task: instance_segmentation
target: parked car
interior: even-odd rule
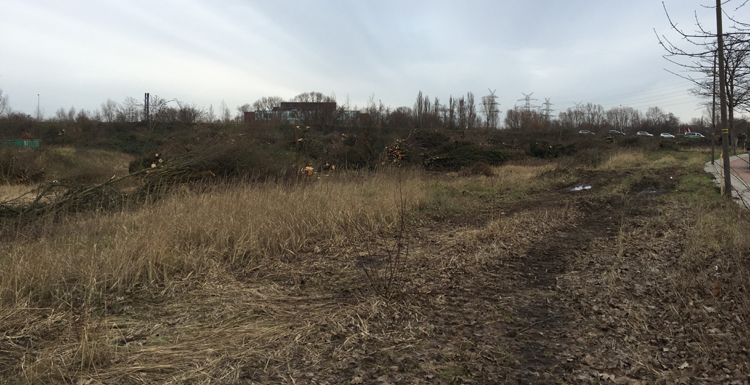
[[[661,133],[660,136],[662,138],[675,138],[675,136],[671,134],[667,133]]]
[[[626,134],[620,131],[616,130],[609,130],[607,134],[610,135],[616,135],[625,136]]]
[[[703,138],[705,137],[701,134],[696,132],[688,132],[684,134],[685,139],[686,138]]]
[[[645,136],[652,137],[653,135],[645,131],[638,131],[637,134],[639,136]]]
[[[594,133],[588,130],[581,130],[580,129],[579,134],[584,135],[592,134],[593,135]]]

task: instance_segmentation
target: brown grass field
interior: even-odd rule
[[[595,383],[644,384],[712,383],[747,384],[750,369],[750,213],[723,199],[702,170],[706,150],[661,151],[621,150],[605,155],[599,164],[582,166],[568,159],[516,161],[484,172],[433,173],[395,167],[374,171],[319,174],[298,183],[246,182],[216,183],[202,188],[178,187],[158,201],[114,211],[88,211],[39,222],[24,232],[5,234],[0,253],[0,383],[19,384],[559,384]],[[2,186],[0,195],[6,199],[25,192],[14,186]],[[122,164],[96,167],[122,170]],[[592,188],[572,192],[580,184]]]

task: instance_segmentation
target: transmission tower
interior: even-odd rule
[[[545,106],[544,110],[545,112],[546,118],[549,122],[550,116],[550,112],[554,111],[550,108],[553,104],[551,103],[549,98],[545,98],[545,103],[542,104]]]
[[[497,128],[497,123],[498,115],[499,111],[497,107],[500,104],[496,102],[497,97],[495,94],[497,89],[493,90],[487,88],[491,95],[485,96],[489,102],[487,114],[487,127],[488,129],[492,128],[493,129]]]
[[[496,89],[494,90],[492,90],[488,88],[488,90],[490,93],[490,95],[488,96],[491,100],[491,102],[490,104],[492,108],[492,111],[494,111],[497,104],[495,100],[496,100],[497,96],[495,95]]]
[[[533,92],[529,94],[522,93],[524,96],[524,98],[517,100],[520,101],[525,101],[525,103],[524,110],[528,112],[530,111],[533,106],[531,105],[531,101],[536,99],[531,98],[531,95],[533,95]]]

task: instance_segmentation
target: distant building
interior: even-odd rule
[[[255,122],[270,123],[276,120],[287,124],[313,126],[332,126],[336,124],[355,125],[365,124],[370,121],[369,114],[363,114],[358,111],[337,111],[337,102],[283,102],[278,106],[269,111],[244,112],[244,123]]]
[[[337,106],[336,102],[282,102],[279,107],[274,108],[274,112],[280,113],[280,119],[285,122],[292,124],[317,125],[332,125],[336,120],[335,114]]]

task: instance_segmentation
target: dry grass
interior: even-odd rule
[[[221,186],[204,193],[180,192],[158,203],[133,212],[126,211],[114,214],[98,214],[70,217],[64,223],[48,225],[41,239],[26,243],[20,242],[3,246],[0,263],[10,267],[0,272],[0,300],[7,305],[28,300],[45,303],[69,303],[89,297],[98,298],[107,291],[121,292],[140,284],[162,284],[175,274],[203,271],[215,264],[224,262],[249,269],[267,259],[294,254],[314,241],[340,244],[346,241],[345,227],[348,222],[356,222],[359,227],[370,230],[392,226],[397,214],[399,178],[396,174],[381,173],[358,183],[326,179],[292,187],[270,184]],[[418,204],[424,198],[423,183],[417,175],[404,175],[402,187],[407,206]]]
[[[498,218],[490,221],[480,228],[457,232],[456,242],[462,245],[466,250],[476,250],[476,258],[484,260],[489,257],[495,259],[507,256],[511,254],[522,255],[530,245],[534,244],[533,240],[556,229],[561,229],[575,222],[581,214],[573,207],[568,206],[564,207],[553,207],[524,211],[509,215],[502,215]]]
[[[676,166],[678,165],[678,161],[674,156],[668,155],[659,158],[651,163],[650,167],[655,168],[671,167]]]
[[[351,229],[355,227],[385,235],[397,225],[400,197],[411,208],[476,205],[479,209],[500,201],[509,208],[508,197],[531,192],[555,180],[554,164],[496,166],[493,176],[460,176],[429,178],[417,172],[346,173],[294,185],[238,184],[212,187],[199,193],[184,189],[155,204],[131,211],[70,216],[64,223],[48,224],[34,242],[19,241],[1,247],[0,264],[10,267],[0,271],[0,328],[7,338],[0,342],[0,376],[10,383],[308,383],[312,374],[335,379],[373,356],[391,354],[393,360],[429,350],[449,352],[441,347],[419,345],[436,330],[428,306],[415,306],[412,298],[390,302],[373,295],[359,295],[368,289],[356,260],[362,245],[354,244]],[[704,205],[699,209],[665,195],[663,213],[648,221],[636,216],[637,226],[623,219],[618,240],[602,235],[591,248],[597,265],[606,261],[629,270],[598,270],[618,274],[604,279],[615,285],[636,268],[625,263],[638,257],[638,268],[660,278],[653,289],[683,294],[713,284],[716,265],[723,271],[747,269],[748,220],[729,206]],[[553,233],[573,228],[585,216],[598,215],[575,203],[533,201],[508,214],[484,213],[486,219],[463,226],[433,222],[412,228],[410,258],[415,288],[459,276],[459,272],[474,279],[490,264],[508,257],[522,258]],[[739,305],[749,308],[740,293],[748,291],[748,274],[735,274],[722,282]],[[642,153],[618,153],[601,170],[618,170],[625,164],[647,166]],[[654,266],[649,254],[669,251],[681,255],[679,265]],[[426,362],[420,369],[439,375],[455,364],[444,361]],[[627,321],[640,328],[647,309],[633,312]],[[673,243],[649,249],[664,239],[684,239],[684,248],[673,248]],[[615,199],[590,198],[604,208]],[[436,304],[447,299],[436,292],[428,298]],[[680,165],[666,156],[659,167]],[[355,240],[377,243],[385,238]],[[683,236],[672,229],[690,229]],[[454,333],[446,327],[439,333]]]
[[[273,184],[216,186],[200,193],[184,189],[155,204],[134,211],[84,214],[65,218],[63,223],[48,223],[33,242],[18,241],[1,247],[0,262],[8,268],[0,272],[0,327],[18,338],[45,339],[44,335],[58,335],[43,346],[38,346],[33,359],[16,350],[3,365],[14,370],[14,378],[31,383],[51,383],[74,374],[84,381],[132,381],[147,374],[151,381],[178,383],[212,379],[219,382],[237,381],[243,374],[239,368],[256,368],[255,378],[266,372],[289,372],[283,382],[294,382],[295,372],[282,367],[292,360],[315,362],[318,351],[305,346],[337,333],[348,337],[335,353],[344,360],[362,339],[369,340],[368,318],[376,316],[384,304],[376,296],[361,304],[346,305],[326,298],[324,288],[345,280],[363,285],[361,272],[349,255],[356,254],[351,231],[355,226],[368,232],[387,233],[397,222],[401,198],[408,209],[424,204],[435,187],[418,172],[388,170],[373,174],[345,173],[296,185]],[[443,182],[451,190],[493,191],[528,188],[549,166],[495,168],[496,177],[473,176],[459,177]],[[161,322],[117,318],[118,309],[127,309],[152,296],[167,302]],[[517,233],[516,226],[527,226],[533,218],[524,216],[491,225],[484,233]],[[438,254],[415,252],[415,256],[447,268],[451,261],[441,259],[445,250]],[[317,254],[322,247],[326,258],[293,265],[288,263],[304,253]],[[305,268],[337,271],[330,283],[309,275]],[[294,299],[306,276],[313,291],[310,296]],[[239,283],[228,270],[243,271],[257,279]],[[317,322],[327,325],[331,332],[321,336]],[[275,282],[292,282],[292,289],[278,286]],[[408,341],[412,334],[390,337]]]
[[[743,293],[750,293],[750,238],[746,235],[750,233],[750,223],[747,212],[737,209],[736,204],[732,202],[723,202],[717,207],[697,206],[694,225],[686,236],[686,244],[683,257],[685,269],[692,275],[693,279],[681,282],[681,286],[692,291],[701,291],[706,292],[717,290],[713,294],[728,294],[739,304],[737,308],[743,315],[745,319],[750,318],[750,301]]]
[[[0,184],[0,202],[4,202],[18,198],[20,202],[29,202],[33,201],[36,196],[35,192],[41,185],[36,184],[32,185],[8,184]]]
[[[644,153],[638,150],[623,150],[614,153],[599,166],[598,169],[603,170],[621,170],[623,169],[639,167],[645,164],[647,160]]]
[[[509,165],[492,168],[493,176],[474,175],[462,176],[453,173],[454,177],[444,183],[445,186],[458,191],[483,191],[504,192],[511,191],[524,192],[548,183],[540,176],[556,168],[555,164],[545,163],[541,165]]]
[[[539,183],[539,176],[555,167],[556,166],[545,163],[540,165],[510,165],[502,167],[497,167],[494,169],[496,181],[497,184],[507,189],[518,189],[525,190]]]
[[[163,284],[176,274],[205,271],[216,264],[226,263],[249,270],[270,258],[293,255],[311,244],[343,245],[348,239],[347,229],[353,224],[368,231],[389,229],[397,219],[400,188],[407,207],[414,207],[427,202],[428,190],[434,188],[415,172],[379,172],[370,176],[343,175],[294,186],[272,184],[219,186],[201,194],[184,190],[164,200],[136,211],[125,211],[113,214],[85,214],[67,218],[61,223],[44,225],[41,238],[31,242],[18,242],[2,246],[1,263],[11,267],[0,273],[0,300],[6,304],[26,302],[50,304],[77,303],[88,298],[99,298],[107,292],[122,292],[138,285]],[[512,166],[505,168],[496,168],[494,177],[473,176],[456,178],[442,184],[453,191],[467,190],[491,193],[498,190],[527,190],[549,166]]]

